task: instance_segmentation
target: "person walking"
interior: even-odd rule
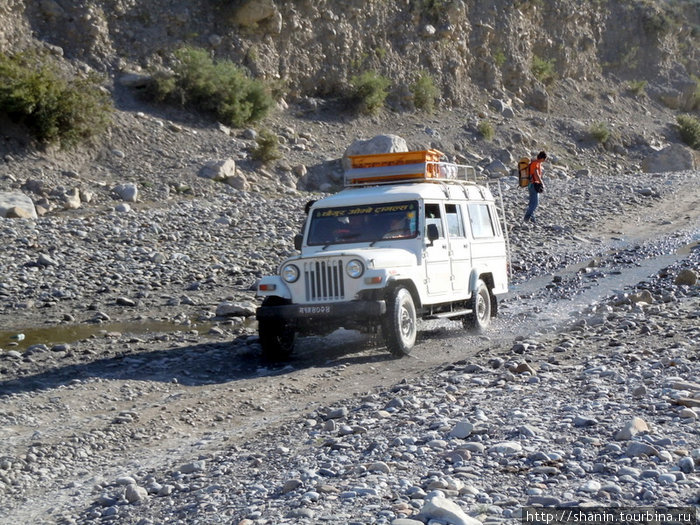
[[[538,157],[529,164],[528,171],[530,181],[528,185],[529,199],[528,207],[524,217],[524,222],[529,222],[536,223],[535,216],[535,210],[537,209],[539,202],[539,193],[543,192],[544,188],[542,180],[542,163],[547,159],[547,155],[543,150],[536,156]]]

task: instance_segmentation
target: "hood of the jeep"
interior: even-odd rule
[[[399,248],[383,248],[369,247],[363,248],[359,247],[357,248],[347,249],[327,250],[301,256],[299,260],[307,260],[323,258],[341,258],[345,259],[358,258],[364,261],[369,268],[384,268],[410,266],[415,266],[420,262],[417,254],[410,250]]]

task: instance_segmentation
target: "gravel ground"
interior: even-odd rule
[[[672,285],[668,277],[649,284],[653,305],[620,298],[595,308],[575,326],[555,334],[538,334],[507,347],[493,348],[485,355],[426,370],[425,375],[316,409],[249,440],[163,468],[149,469],[104,483],[94,491],[94,504],[80,515],[79,521],[117,517],[120,523],[391,523],[404,525],[424,523],[469,523],[467,515],[492,524],[520,519],[523,506],[700,506],[700,480],[696,469],[700,459],[698,413],[700,398],[698,351],[700,344],[700,292]],[[691,264],[697,268],[700,252],[694,251]]]
[[[3,327],[0,357],[0,523],[9,523],[391,523],[469,523],[468,516],[493,523],[518,518],[524,505],[697,505],[699,496],[700,304],[698,286],[672,284],[683,269],[699,272],[697,171],[658,175],[621,175],[605,183],[552,172],[536,228],[518,224],[526,199],[511,179],[502,179],[504,206],[512,245],[515,292],[503,302],[503,318],[486,338],[470,338],[453,329],[429,328],[410,359],[392,360],[377,342],[349,334],[307,341],[290,365],[273,369],[260,361],[254,323],[247,321],[256,303],[250,289],[259,275],[274,271],[300,224],[305,195],[296,193],[274,200],[228,188],[217,195],[188,199],[167,207],[143,207],[121,214],[108,210],[1,223],[7,249],[3,256],[0,319]],[[610,293],[607,300],[581,307],[575,317],[548,324],[552,310],[574,307],[576,297],[596,283],[631,272],[646,260],[681,250],[675,261],[631,288]]]
[[[4,221],[0,226],[6,246],[0,266],[4,278],[0,286],[0,325],[10,330],[60,323],[104,323],[146,319],[171,322],[212,319],[218,305],[226,299],[242,302],[254,300],[251,289],[259,276],[275,271],[277,263],[292,250],[290,241],[303,221],[303,205],[309,197],[297,192],[273,200],[259,193],[239,191],[222,184],[220,193],[202,198],[177,201],[170,206],[136,208],[132,213],[119,213],[112,208],[84,210],[41,218],[36,221]],[[660,224],[687,229],[692,210],[686,209],[694,198],[697,173],[619,175],[603,185],[588,178],[569,178],[556,170],[550,175],[548,190],[538,213],[542,225],[532,230],[519,224],[525,206],[526,192],[516,187],[514,178],[505,178],[501,184],[506,221],[511,229],[513,269],[523,271],[520,278],[565,266],[608,248],[612,239],[600,236],[596,225],[621,217],[612,237],[621,241],[651,231]],[[671,210],[658,203],[670,202]],[[648,217],[644,210],[654,210]]]

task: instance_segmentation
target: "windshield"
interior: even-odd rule
[[[386,239],[400,239],[413,238],[418,235],[418,201],[366,204],[346,207],[320,208],[313,211],[307,239],[307,245],[323,245],[349,243],[371,242]]]

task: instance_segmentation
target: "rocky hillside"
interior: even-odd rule
[[[522,0],[408,0],[397,2],[238,0],[179,1],[85,0],[80,2],[8,0],[0,4],[0,51],[8,53],[39,46],[47,49],[77,76],[93,70],[103,75],[116,109],[109,132],[92,145],[66,152],[38,148],[2,116],[0,191],[23,189],[43,211],[109,201],[113,187],[127,182],[139,185],[139,200],[157,200],[180,193],[217,191],[197,176],[208,162],[236,161],[226,175],[238,174],[237,187],[315,190],[330,188],[339,178],[340,165],[326,161],[339,158],[353,141],[384,133],[400,134],[411,148],[434,147],[497,176],[507,174],[518,156],[547,148],[562,177],[586,169],[598,172],[660,168],[643,164],[664,147],[680,142],[674,119],[679,113],[697,111],[700,62],[700,11],[696,0],[602,2]],[[264,168],[249,159],[256,132],[224,128],[214,121],[181,110],[148,104],[133,90],[134,80],[173,66],[173,51],[186,44],[204,48],[217,58],[228,58],[271,87],[279,98],[278,108],[258,125],[279,136],[285,158]],[[386,108],[376,117],[357,117],[345,105],[351,78],[370,70],[391,80]],[[414,109],[410,87],[421,72],[430,75],[439,91],[437,113],[428,115]],[[672,151],[662,161],[663,171],[694,168],[693,152],[685,148]],[[611,132],[603,139],[591,136],[594,125]],[[493,129],[493,138],[483,138],[483,124]]]
[[[401,108],[408,83],[421,68],[440,80],[443,104],[461,106],[470,100],[474,89],[505,91],[527,98],[546,111],[546,96],[532,74],[533,59],[551,62],[557,78],[579,81],[596,80],[612,75],[622,81],[648,81],[653,91],[680,106],[689,104],[694,85],[689,77],[700,70],[698,38],[699,11],[697,1],[615,2],[560,0],[545,2],[538,0],[498,1],[424,0],[353,2],[338,1],[212,0],[202,2],[172,1],[95,0],[78,2],[9,0],[0,11],[4,29],[0,35],[0,47],[6,52],[41,42],[68,59],[111,74],[128,69],[168,67],[172,49],[185,43],[209,49],[219,57],[226,57],[246,66],[254,76],[283,82],[290,98],[313,95],[336,96],[343,92],[350,76],[372,69],[390,77],[395,84],[395,104]]]

